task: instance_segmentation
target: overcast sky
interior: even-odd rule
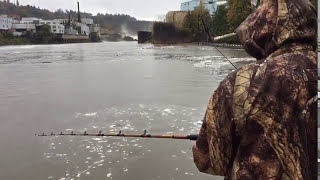
[[[101,13],[105,14],[106,13],[110,13],[114,14],[117,13],[124,14],[128,14],[135,17],[140,20],[159,20],[159,17],[165,15],[167,11],[172,10],[179,10],[180,4],[183,0],[79,0],[80,4],[80,10],[94,14]],[[36,7],[45,8],[53,11],[59,9],[59,8],[77,10],[77,6],[76,4],[77,0],[19,0],[20,4],[27,5],[25,4],[35,5]],[[15,0],[11,0],[12,3]]]

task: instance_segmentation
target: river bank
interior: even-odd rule
[[[22,37],[15,37],[11,38],[0,38],[0,46],[6,46],[23,45],[48,45],[65,44],[82,43],[98,43],[103,41],[100,41],[94,42],[88,39],[89,40],[79,40],[75,39],[60,41],[42,42],[35,42],[35,41],[28,38]]]

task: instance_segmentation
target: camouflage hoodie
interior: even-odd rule
[[[316,41],[317,17],[315,9],[308,0],[262,0],[260,5],[255,12],[248,17],[239,27],[236,32],[246,51],[258,60],[257,62],[241,68],[229,75],[220,85],[210,100],[202,127],[196,144],[193,148],[194,161],[200,171],[214,175],[224,176],[229,179],[317,179],[317,72]]]

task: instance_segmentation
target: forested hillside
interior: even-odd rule
[[[100,14],[94,15],[87,13],[82,12],[81,15],[82,17],[86,17],[94,19],[94,22],[101,25],[101,27],[109,31],[119,33],[123,32],[129,34],[136,34],[137,31],[144,30],[150,30],[152,26],[152,22],[148,21],[140,21],[128,15],[122,14]],[[64,10],[60,9],[54,12],[52,12],[46,9],[42,9],[38,7],[26,5],[27,6],[18,6],[10,3],[0,2],[0,14],[13,15],[23,17],[35,17],[45,19],[51,19],[68,18],[68,14],[71,14],[71,17],[77,18],[77,12],[72,10]]]

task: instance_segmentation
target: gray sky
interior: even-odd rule
[[[183,0],[79,0],[80,4],[80,10],[82,11],[89,12],[93,14],[101,13],[106,14],[104,13],[109,13],[116,14],[114,13],[124,14],[128,14],[135,17],[140,20],[159,20],[159,17],[165,15],[166,12],[170,10],[179,10],[180,4]],[[26,5],[27,4],[34,5],[37,7],[48,9],[53,11],[59,9],[59,8],[77,10],[76,0],[19,0],[20,4]]]

